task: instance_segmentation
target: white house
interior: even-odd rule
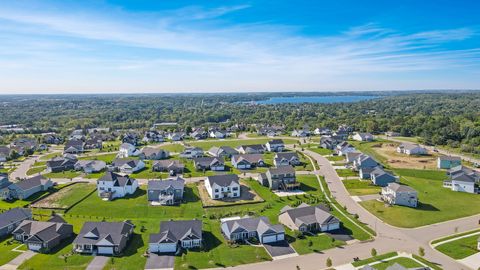
[[[214,199],[233,198],[240,197],[241,190],[238,176],[233,174],[226,175],[222,175],[208,176],[205,182],[205,187],[210,197]]]
[[[475,181],[471,176],[467,175],[460,175],[448,181],[444,181],[443,184],[444,187],[449,188],[453,191],[471,193],[476,193],[478,192],[475,186]]]
[[[402,154],[411,155],[425,155],[428,153],[427,149],[417,144],[407,143],[401,143],[397,148],[397,152]]]
[[[128,159],[115,159],[113,162],[114,169],[122,173],[129,174],[139,171],[145,168],[145,164],[142,160]]]
[[[408,186],[403,185],[396,183],[389,183],[387,186],[382,188],[382,199],[386,202],[393,205],[400,205],[404,206],[413,207],[413,208],[417,207],[418,201],[418,196],[417,191]]]
[[[138,149],[133,145],[129,143],[122,143],[120,146],[119,151],[116,157],[123,158],[135,156],[139,156],[141,152],[139,149]]]
[[[112,199],[125,197],[125,196],[130,194],[134,194],[138,187],[138,181],[125,175],[121,175],[113,172],[108,172],[97,180],[97,192],[100,197],[107,200],[112,200]]]
[[[202,148],[196,147],[188,147],[190,148],[186,148],[183,152],[179,154],[179,157],[184,158],[192,159],[193,158],[202,157],[204,156],[204,152]]]
[[[368,133],[362,133],[356,132],[352,137],[353,140],[360,141],[372,141],[374,140],[374,136],[372,134]]]
[[[267,151],[272,152],[282,152],[284,149],[285,148],[284,141],[280,139],[274,139],[269,141],[265,144]]]

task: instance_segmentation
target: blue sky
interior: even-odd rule
[[[264,91],[316,91],[434,89],[480,89],[480,28],[480,1],[405,0],[399,1],[271,1],[262,0],[238,1],[166,1],[26,1],[0,1],[0,94],[29,93],[74,93],[219,92]]]

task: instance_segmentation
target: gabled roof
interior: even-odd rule
[[[233,155],[238,154],[238,151],[229,146],[225,146],[215,147],[216,146],[209,148],[208,152],[215,156],[218,156],[224,153],[228,154],[229,155]]]
[[[127,234],[132,230],[134,226],[128,220],[123,222],[85,222],[80,232],[74,241],[75,244],[91,244],[95,245],[101,241],[106,244],[107,242],[112,243],[112,245],[118,245],[127,238]]]
[[[291,160],[294,158],[298,159],[299,157],[297,153],[295,152],[279,152],[281,153],[276,153],[275,158]]]
[[[157,234],[150,234],[150,238],[149,243],[176,243],[183,240],[202,240],[202,221],[198,220],[180,220],[178,221],[164,221],[160,223],[160,232]]]
[[[250,232],[255,231],[260,235],[274,233],[281,233],[285,231],[282,225],[272,225],[269,221],[267,217],[261,216],[263,217],[245,218],[238,219],[232,220],[228,220],[224,222],[226,225],[230,233],[246,231]]]
[[[28,190],[35,187],[45,185],[49,180],[42,175],[39,175],[14,183],[14,185],[22,190]]]
[[[200,158],[195,158],[193,159],[195,164],[202,166],[206,166],[205,167],[217,164],[224,164],[224,162],[223,158],[219,157],[198,157]]]
[[[241,154],[239,155],[233,155],[232,157],[232,161],[235,161],[236,163],[240,162],[244,160],[248,162],[249,163],[258,163],[259,161],[263,161],[263,155],[261,154]]]
[[[186,166],[178,160],[156,160],[158,161],[154,161],[152,166],[155,167],[167,168],[174,169],[178,169],[178,168],[182,169]]]
[[[273,139],[271,140],[270,141],[269,139],[268,144],[279,144],[283,145],[284,143],[285,142],[281,139]]]
[[[269,168],[268,171],[271,175],[278,175],[291,174],[295,174],[295,169],[290,165],[286,165],[288,166],[284,166],[273,168]]]
[[[389,183],[387,187],[392,190],[396,192],[417,192],[414,189],[408,186],[399,184],[397,183]]]
[[[439,160],[452,161],[461,161],[461,158],[457,156],[441,156],[437,158],[441,159]]]
[[[317,223],[321,225],[325,224],[338,223],[339,221],[337,218],[330,214],[330,210],[326,206],[321,204],[316,206],[310,206],[307,204],[303,204],[295,208],[289,208],[291,209],[286,208],[282,209],[281,215],[282,214],[288,215],[290,218],[298,227],[302,225],[307,225]]]
[[[145,147],[140,151],[146,156],[156,155],[163,154],[167,154],[168,152],[163,149],[150,147]]]
[[[136,159],[122,158],[118,158],[113,161],[113,165],[116,167],[120,167],[125,165],[130,167],[133,168],[137,167],[138,163],[139,165],[140,160]]]
[[[48,241],[57,237],[61,235],[62,231],[62,226],[67,225],[72,226],[63,222],[59,223],[55,222],[47,222],[28,220],[24,220],[13,232],[13,234],[19,234],[17,233],[28,235],[31,237],[28,239],[34,238],[41,241]]]
[[[206,180],[210,183],[210,186],[213,186],[213,184],[216,184],[222,187],[230,186],[233,183],[239,184],[239,177],[235,174],[225,174],[227,175],[222,175],[208,176]]]
[[[242,149],[245,150],[250,149],[256,151],[258,151],[265,150],[264,146],[260,144],[255,144],[251,145],[242,145],[238,147],[238,149]]]
[[[114,186],[121,186],[132,185],[132,182],[135,181],[135,180],[126,175],[122,175],[112,172],[106,172],[102,177],[97,180],[97,182],[104,181],[108,182],[109,181],[114,182]]]
[[[179,177],[175,178],[177,179],[158,180],[154,180],[148,181],[148,190],[165,190],[171,187],[175,189],[184,189],[185,184],[185,180]]]
[[[22,208],[13,208],[13,209],[0,213],[0,228],[6,227],[7,226],[13,223],[30,218],[32,216],[31,211],[30,209]]]

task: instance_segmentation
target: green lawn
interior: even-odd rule
[[[35,205],[39,205],[49,207],[68,208],[76,203],[95,190],[96,190],[96,186],[92,184],[81,183],[77,183],[64,188],[59,191],[58,192],[46,197],[35,204]]]
[[[158,148],[160,148],[173,153],[178,153],[183,152],[185,148],[182,144],[176,143],[173,144],[163,145],[162,146]]]
[[[480,213],[480,202],[478,195],[452,191],[447,188],[442,187],[443,182],[439,176],[434,174],[429,179],[414,177],[401,177],[401,182],[410,186],[418,191],[419,205],[417,208],[412,208],[400,206],[385,207],[383,203],[375,201],[369,201],[361,202],[362,206],[386,222],[395,226],[411,228],[469,216]],[[418,175],[427,176],[432,175],[424,172],[418,172]],[[408,170],[408,174],[415,174],[415,170]],[[400,173],[396,169],[395,173]]]
[[[410,142],[415,143],[419,143],[419,137],[404,137],[401,136],[397,137],[393,137],[393,139],[397,139],[398,140]]]
[[[476,229],[476,230],[469,231],[452,235],[445,237],[437,239],[431,242],[431,244],[435,244],[441,242],[451,239],[466,235],[472,234],[473,233],[480,232],[480,229]]]
[[[46,166],[41,166],[37,167],[33,167],[29,169],[26,173],[28,176],[36,174],[41,172],[45,170],[46,168]]]
[[[324,155],[329,155],[333,153],[333,151],[331,150],[319,147],[309,147],[311,148],[306,148],[309,150],[319,154],[323,156]]]
[[[346,159],[344,158],[346,157],[337,155],[335,156],[327,156],[326,158],[330,161],[343,161]]]
[[[270,140],[272,140],[268,138],[259,138],[259,139],[231,140],[233,139],[219,140],[215,140],[199,141],[188,143],[193,146],[200,147],[206,151],[208,151],[211,147],[216,146],[229,146],[235,148],[241,145],[263,144],[264,144]],[[292,144],[297,143],[297,140],[291,139],[283,139],[284,143],[287,144]]]
[[[69,179],[77,177],[81,175],[81,173],[77,171],[61,171],[63,172],[49,173],[44,174],[45,177],[50,178],[65,178]]]
[[[305,192],[313,195],[318,194],[319,194],[320,188],[318,181],[315,175],[297,175],[296,180],[301,184],[300,189]]]
[[[373,185],[371,181],[357,180],[344,180],[342,181],[345,187],[352,196],[360,196],[364,195],[377,194],[381,191],[381,187]]]
[[[357,267],[373,263],[379,261],[387,259],[392,257],[397,256],[397,252],[391,252],[389,253],[381,254],[374,257],[373,257],[358,261],[352,263],[353,266]]]
[[[337,169],[336,171],[339,177],[350,177],[359,176],[358,172],[356,172],[350,169]]]
[[[353,145],[357,150],[372,157],[377,161],[383,163],[384,165],[387,164],[387,158],[382,155],[381,155],[371,148],[376,145],[380,144],[383,142],[392,142],[390,141],[383,140],[379,139],[375,140],[377,141],[371,142],[367,142],[349,141],[349,143]]]
[[[87,156],[79,157],[79,160],[100,160],[105,162],[108,164],[109,164],[115,159],[117,154],[116,153],[112,153],[110,154],[104,154],[92,156]]]
[[[60,156],[61,156],[61,153],[55,152],[57,153],[50,153],[45,155],[40,158],[41,161],[47,161],[55,157]]]
[[[384,261],[374,264],[370,264],[377,270],[384,270],[389,267],[397,263],[409,269],[412,268],[418,268],[423,266],[410,258],[403,257],[399,257],[394,259],[386,261]]]
[[[456,260],[465,258],[474,254],[478,253],[477,244],[480,236],[478,234],[469,237],[463,238],[450,242],[440,245],[436,247],[437,250]]]
[[[297,251],[297,253],[301,255],[315,252],[317,253],[324,250],[340,246],[345,245],[345,242],[336,240],[332,238],[325,234],[321,234],[313,236],[307,234],[299,238],[294,238],[293,242],[291,242],[292,247]]]
[[[26,207],[33,201],[39,198],[48,196],[49,194],[54,192],[58,190],[61,186],[56,186],[58,187],[54,187],[47,191],[38,192],[34,194],[27,199],[23,200],[19,200],[9,201],[0,200],[0,211],[7,210],[18,207]]]
[[[11,250],[13,249],[20,245],[19,243],[15,241],[10,237],[9,238],[5,238],[1,240],[0,241],[0,255],[1,253],[0,260],[0,266],[5,264],[7,263],[22,253],[16,252]]]

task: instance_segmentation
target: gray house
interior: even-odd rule
[[[301,184],[296,182],[295,170],[292,166],[288,165],[289,166],[283,166],[275,168],[269,168],[266,173],[260,173],[257,180],[263,185],[268,187],[273,190],[290,190],[298,188]]]
[[[168,172],[172,175],[176,174],[180,174],[184,172],[185,166],[184,164],[177,160],[158,160],[153,162],[152,169],[153,171],[164,172]]]
[[[202,220],[180,220],[178,221],[164,221],[160,223],[160,231],[156,234],[150,234],[149,245],[149,252],[156,253],[174,253],[180,248],[188,249],[192,248],[201,247],[202,241]]]
[[[76,170],[83,171],[86,173],[91,173],[100,172],[106,168],[106,164],[105,161],[97,160],[80,160],[75,163],[74,168]]]
[[[223,158],[219,157],[201,157],[197,158],[193,158],[195,169],[200,171],[205,170],[219,171],[223,171],[225,170],[225,166]]]
[[[9,181],[8,176],[7,174],[0,173],[0,198],[1,200],[5,200],[9,198],[9,194],[10,192],[8,187],[13,183]]]
[[[222,232],[226,239],[232,241],[240,241],[247,240],[250,238],[256,238],[261,243],[271,243],[285,240],[285,233],[284,229],[282,225],[272,225],[269,221],[267,217],[262,216],[262,217],[253,218],[247,217],[248,218],[225,219],[221,222],[221,226]]]
[[[14,183],[9,186],[9,192],[8,199],[18,199],[23,200],[28,198],[32,195],[38,192],[45,191],[53,186],[53,182],[49,179],[46,178],[42,175],[39,175]]]
[[[276,167],[292,165],[293,166],[297,166],[301,164],[301,162],[297,153],[295,152],[284,152],[282,153],[276,153],[275,157],[274,158],[274,164]]]
[[[32,218],[32,214],[30,209],[22,208],[13,208],[13,209],[0,213],[0,238],[5,236],[9,234],[14,231],[17,226],[20,225],[21,222],[25,220],[31,220]]]
[[[376,167],[373,171],[370,172],[370,176],[373,183],[374,184],[378,186],[384,187],[388,185],[389,183],[393,183],[398,181],[398,177],[388,172],[387,172],[380,167]]]
[[[231,160],[232,166],[238,169],[250,169],[256,167],[264,167],[266,164],[263,158],[263,154],[241,154],[239,155],[233,155]]]
[[[55,222],[49,221],[45,222],[39,221],[25,220],[13,231],[14,239],[26,244],[29,250],[40,252],[47,252],[61,243],[61,241],[72,236],[73,232],[73,226],[64,222]]]
[[[371,157],[369,155],[361,154],[354,160],[353,165],[354,169],[358,171],[363,168],[373,168],[379,166],[378,162],[376,161]]]
[[[169,157],[169,152],[162,149],[150,147],[143,147],[141,151],[141,157],[148,160],[156,160],[165,159]]]
[[[231,147],[227,146],[223,146],[217,147],[214,146],[209,149],[207,153],[212,156],[217,157],[229,158],[233,155],[237,155],[239,152]]]
[[[46,171],[49,172],[59,172],[73,170],[77,161],[77,158],[73,159],[64,157],[55,157],[46,162]]]
[[[129,221],[122,222],[85,222],[80,232],[73,242],[73,251],[79,253],[90,254],[113,255],[121,253],[126,246],[128,241],[133,233],[134,225]]]
[[[74,154],[78,154],[84,152],[84,142],[81,140],[70,140],[68,141],[67,141],[64,147],[64,153]]]
[[[148,192],[147,190],[148,201],[153,205],[172,205],[182,200],[184,192],[185,180],[179,177],[175,179],[159,180],[154,180],[148,181]]]
[[[340,228],[340,221],[330,213],[330,209],[324,205],[311,206],[307,204],[303,203],[296,208],[293,208],[288,205],[281,209],[279,217],[279,222],[293,230],[297,230],[303,232],[320,232],[336,230]]]
[[[265,148],[264,145],[258,144],[254,144],[256,145],[242,145],[238,147],[237,146],[237,151],[242,154],[262,154],[265,152]]]

